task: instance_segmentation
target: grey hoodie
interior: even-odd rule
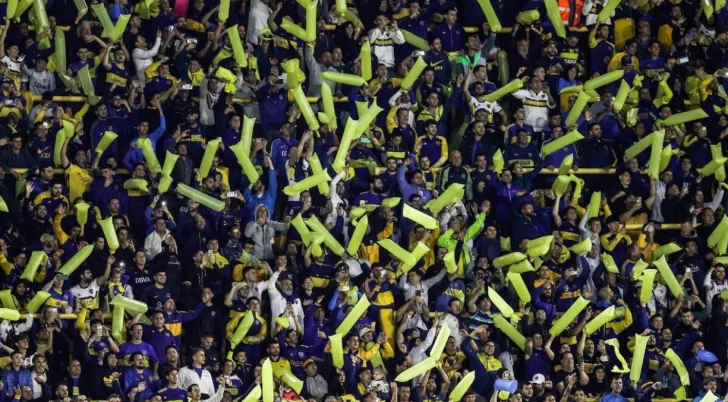
[[[257,218],[258,210],[262,208],[268,213],[269,219],[264,225],[259,225],[256,220],[249,222],[245,229],[245,236],[251,239],[254,243],[254,249],[253,256],[260,260],[270,260],[275,258],[273,251],[273,245],[271,240],[274,238],[276,231],[280,232],[288,230],[290,223],[283,223],[270,220],[270,213],[265,205],[261,204],[256,208],[254,216]]]

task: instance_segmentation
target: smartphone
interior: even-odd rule
[[[235,198],[237,196],[237,192],[235,191],[230,191],[226,193],[226,197],[229,198]]]
[[[360,142],[364,144],[371,144],[371,142],[372,142],[370,138],[363,136],[361,137],[360,138]]]
[[[684,182],[682,185],[683,192],[684,191],[688,191],[689,189],[689,184],[688,182]]]
[[[183,84],[182,87],[183,90],[191,90],[193,89],[193,85],[191,84]]]
[[[198,43],[198,40],[195,38],[187,38],[186,41],[187,44]]]

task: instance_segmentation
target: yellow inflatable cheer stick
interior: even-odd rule
[[[83,202],[81,202],[75,205],[77,220],[78,221],[80,225],[85,225],[87,223],[88,219],[88,211],[90,207],[90,205]]]
[[[402,261],[405,265],[409,265],[414,266],[416,262],[413,255],[390,239],[384,239],[379,241],[378,240],[378,244],[398,259]]]
[[[524,254],[519,252],[513,252],[511,253],[497,257],[493,262],[494,267],[499,269],[522,261],[528,257]]]
[[[59,273],[67,276],[71,276],[76,269],[88,258],[94,249],[94,245],[88,245],[82,249],[77,252],[71,259],[64,264],[58,272]],[[100,221],[101,224],[104,221]],[[103,223],[102,228],[103,230]],[[113,223],[112,228],[113,230]]]
[[[148,184],[145,179],[129,179],[124,182],[123,187],[128,190],[137,190],[143,193],[149,193]]]
[[[671,116],[666,119],[662,122],[664,126],[672,126],[689,122],[696,120],[704,119],[708,117],[707,113],[701,108],[697,108],[689,111],[671,115]]]
[[[646,350],[649,336],[636,335],[635,342],[635,347],[630,372],[630,379],[634,384],[638,383],[642,372],[644,357]]]
[[[659,171],[662,148],[664,137],[664,131],[663,131],[653,133],[653,141],[650,155],[648,171],[650,177],[656,180],[659,176]]]
[[[314,176],[322,174],[326,175],[328,178],[327,182],[331,180],[326,171],[322,167],[319,159],[317,154],[313,153],[311,157],[307,159],[311,167]],[[318,190],[321,195],[328,196],[330,192],[329,185],[325,182],[317,185]]]
[[[290,20],[288,17],[284,17],[280,25],[280,27],[291,35],[296,37],[302,40],[302,41],[307,42],[307,35],[306,30]]]
[[[116,295],[112,300],[110,304],[116,306],[121,306],[124,310],[129,312],[133,314],[141,313],[142,314],[146,314],[148,310],[148,305],[140,301],[128,298],[122,295]]]
[[[628,159],[632,159],[651,146],[653,142],[653,138],[658,131],[656,131],[644,137],[636,143],[628,148],[625,152],[625,157]],[[660,130],[663,134],[664,139],[664,130]]]
[[[400,29],[405,39],[405,42],[411,45],[420,50],[426,51],[430,51],[429,43],[424,39],[404,29]]]
[[[427,245],[421,242],[418,242],[416,247],[411,253],[414,259],[415,263],[419,262],[430,249]],[[400,269],[400,274],[407,274],[415,265],[411,265],[403,264]],[[448,261],[444,260],[445,264],[448,272],[452,271]],[[454,263],[454,258],[452,262]],[[449,253],[445,257],[447,257]]]
[[[628,95],[630,91],[630,86],[624,79],[620,85],[619,89],[615,98],[614,105],[615,110],[621,111],[623,107]]]
[[[332,162],[332,166],[338,173],[344,168],[345,164],[345,160],[349,152],[349,148],[353,139],[357,127],[358,121],[350,117],[347,121],[338,150],[333,163]]]
[[[78,74],[84,94],[86,95],[90,104],[94,105],[99,102],[101,98],[95,95],[94,87],[91,78],[89,69],[87,64],[80,70],[79,70]]]
[[[9,0],[7,4],[6,13],[7,18],[9,19],[13,19],[14,15],[15,15],[18,4],[18,0]]]
[[[493,315],[494,325],[509,337],[517,346],[523,350],[525,350],[526,342],[526,338],[515,328],[501,315]]]
[[[160,173],[162,169],[151,143],[151,140],[148,138],[141,138],[137,140],[137,144],[142,151],[144,157],[149,167],[151,173],[155,174]]]
[[[234,332],[232,337],[230,341],[233,348],[241,343],[254,323],[255,319],[254,313],[249,310],[242,319]]]
[[[122,343],[123,341],[124,312],[123,307],[117,306],[113,309],[112,326],[112,335],[117,342]]]
[[[0,212],[5,212],[5,213],[9,212],[8,206],[4,199],[1,196],[0,198]]]
[[[384,199],[382,202],[382,207],[393,209],[394,208],[401,202],[401,197],[389,197],[391,198]]]
[[[619,274],[619,270],[614,259],[611,255],[605,252],[601,254],[602,260],[602,261],[606,268],[608,272],[612,273]]]
[[[395,381],[400,382],[407,382],[417,377],[422,375],[429,370],[435,367],[438,363],[431,357],[427,357],[426,359],[414,365],[398,375],[395,379]]]
[[[430,230],[434,230],[438,225],[436,219],[414,208],[407,204],[404,204],[403,209],[403,217],[411,220],[421,225],[426,229]]]
[[[721,144],[711,145],[711,155],[713,160],[718,159],[723,157],[722,148]],[[726,179],[726,173],[725,166],[720,166],[715,173],[715,178],[720,182],[724,182]]]
[[[716,172],[719,168],[723,167],[728,159],[728,158],[724,157],[720,157],[712,160],[706,165],[705,165],[701,171],[701,175],[706,177],[711,175]]]
[[[218,11],[218,20],[223,23],[227,21],[229,17],[230,0],[221,0],[220,5]]]
[[[279,370],[279,377],[281,378],[282,382],[286,384],[298,394],[300,394],[304,384],[304,382],[287,370],[283,368]]]
[[[574,155],[572,154],[568,154],[564,159],[561,164],[559,168],[559,175],[564,175],[568,176],[570,173],[573,163]]]
[[[614,338],[606,341],[605,344],[612,346],[614,349],[614,353],[623,368],[614,367],[612,370],[613,373],[621,373],[623,374],[629,372],[629,368],[627,362],[621,354],[619,350],[619,344],[618,339]]]
[[[221,142],[221,138],[215,138],[207,143],[203,156],[199,170],[201,177],[206,178],[209,174],[215,155]]]
[[[478,0],[478,3],[483,11],[486,17],[486,19],[490,26],[492,31],[496,33],[500,32],[502,30],[502,26],[500,22],[498,17],[493,8],[490,0]]]
[[[715,11],[720,11],[726,4],[726,0],[716,0],[715,3]]]
[[[582,140],[585,137],[577,130],[572,130],[572,131],[556,140],[550,142],[542,146],[542,152],[543,156],[549,155],[578,141]]]
[[[256,385],[250,393],[244,398],[242,402],[257,402],[260,400],[262,393],[261,387],[260,385]]]
[[[164,176],[171,176],[173,170],[179,157],[179,155],[171,153],[170,151],[166,151],[165,160],[163,165],[162,172]]]
[[[15,20],[20,20],[20,19],[27,9],[33,4],[33,0],[19,0],[16,9],[14,16]]]
[[[523,87],[523,81],[519,79],[514,79],[508,84],[485,96],[483,100],[490,102],[494,102],[506,95],[515,92],[519,90]]]
[[[504,167],[504,161],[502,151],[499,149],[497,149],[493,156],[493,168],[494,172],[499,173],[503,171]]]
[[[553,242],[554,236],[552,235],[548,235],[546,236],[540,237],[536,239],[530,240],[527,245],[527,250],[529,251],[532,249],[539,249],[546,246],[550,247]],[[543,253],[535,256],[539,256],[545,254]]]
[[[589,300],[583,298],[580,296],[563,315],[554,322],[549,332],[551,336],[556,337],[562,333],[566,328],[581,312],[589,304]]]
[[[329,249],[335,254],[339,256],[343,255],[345,249],[340,244],[333,236],[320,222],[315,215],[307,219],[306,223],[312,231],[325,236],[324,242]]]
[[[319,129],[319,123],[315,116],[310,104],[309,104],[301,86],[300,85],[290,92],[293,92],[294,98],[302,113],[310,130],[315,131]]]
[[[724,215],[721,221],[711,233],[707,240],[707,246],[713,247],[718,244],[718,243],[725,235],[728,231],[728,216]]]
[[[372,78],[371,52],[371,46],[369,41],[364,41],[361,47],[360,55],[361,69],[361,74],[363,79],[367,82]]]
[[[609,0],[607,3],[598,15],[597,20],[600,23],[604,23],[609,19],[616,8],[621,2],[621,0]]]
[[[588,218],[598,217],[601,204],[601,192],[598,191],[591,194],[590,202],[588,212]]]
[[[540,267],[540,263],[536,264],[538,258],[534,258],[534,264],[533,265],[526,259],[510,266],[509,270],[514,273],[523,274],[521,273],[531,272],[535,271],[534,266],[535,265]]]
[[[563,196],[567,191],[569,185],[571,181],[569,175],[559,175],[553,183],[552,187],[552,191],[558,196]]]
[[[487,295],[491,302],[496,306],[503,316],[507,318],[511,317],[514,313],[513,309],[493,288],[489,286],[488,289]]]
[[[676,297],[683,293],[682,288],[672,271],[668,265],[665,256],[663,256],[656,261],[653,261],[653,263],[658,270],[663,279],[666,283],[673,294]]]
[[[48,292],[42,291],[38,291],[28,304],[27,309],[29,314],[35,314],[51,296]]]
[[[572,252],[578,255],[584,255],[590,252],[592,248],[593,244],[591,239],[587,238],[569,248]]]
[[[44,251],[33,251],[29,260],[20,278],[33,282],[37,272],[41,265],[46,263],[47,256]]]
[[[457,263],[455,261],[455,256],[454,251],[448,251],[443,258],[443,262],[446,268],[447,273],[452,274],[458,271]]]
[[[107,218],[98,222],[102,228],[106,241],[107,245],[111,251],[112,254],[119,248],[119,243],[116,231],[113,225],[113,220],[111,216]]]
[[[74,0],[74,3],[77,8],[78,12],[78,16],[82,17],[83,16],[88,13],[88,8],[87,4],[85,0]],[[8,10],[8,15],[10,18],[10,14]]]
[[[676,354],[672,348],[669,348],[665,354],[665,358],[671,362],[674,366],[680,378],[682,385],[686,386],[690,385],[690,378],[687,370],[683,362],[680,357]]]
[[[640,293],[640,303],[648,303],[652,296],[653,287],[655,276],[658,270],[652,269],[648,269],[643,272],[641,279],[642,281],[642,287]]]
[[[182,183],[178,183],[176,189],[178,193],[203,205],[215,211],[220,212],[225,207],[224,201],[212,197]]]
[[[354,307],[342,322],[336,329],[336,334],[344,335],[349,333],[356,323],[367,310],[370,305],[370,303],[367,297],[361,297],[357,303]]]
[[[624,70],[616,70],[609,73],[604,74],[598,77],[588,80],[584,85],[584,90],[595,90],[609,84],[613,83],[613,82],[623,78]]]
[[[612,321],[618,317],[615,306],[611,306],[604,310],[598,315],[593,319],[586,324],[584,328],[587,335],[591,335],[607,323]]]
[[[365,214],[358,222],[354,231],[353,235],[352,235],[346,250],[349,255],[355,256],[360,246],[364,236],[368,227],[368,218]]]
[[[329,341],[331,344],[331,350],[333,365],[337,368],[341,369],[344,365],[343,350],[342,340],[343,334],[336,334],[329,337]]]
[[[546,8],[547,14],[558,36],[566,39],[566,30],[560,15],[559,7],[556,0],[545,0],[544,3]]]
[[[329,120],[328,125],[333,129],[337,128],[336,115],[331,88],[327,85],[321,85],[322,103],[324,111]]]
[[[357,75],[341,73],[337,72],[327,71],[321,74],[321,78],[325,80],[334,82],[346,85],[359,87],[367,82],[363,78]]]
[[[683,249],[682,247],[676,243],[672,242],[667,244],[660,247],[653,252],[653,259],[658,259],[665,255],[669,255],[677,252]]]
[[[101,154],[110,146],[112,142],[116,140],[119,136],[115,133],[110,131],[105,131],[105,132],[95,149],[96,153]]]
[[[384,110],[375,103],[374,103],[368,107],[364,113],[359,112],[359,118],[353,138],[358,138],[364,132],[369,130],[370,124],[374,121],[378,114]]]
[[[297,231],[301,237],[303,241],[304,245],[308,246],[310,242],[311,238],[311,232],[305,224],[300,213],[291,220],[291,224]]]
[[[424,59],[421,57],[416,60],[416,62],[408,72],[405,77],[402,81],[400,86],[403,91],[410,90],[417,79],[422,73],[427,65]]]
[[[514,288],[519,298],[525,303],[529,303],[531,300],[531,295],[526,286],[525,282],[520,274],[513,272],[508,272],[507,277],[508,280]]]
[[[119,41],[122,36],[129,21],[131,16],[130,14],[125,14],[120,16],[119,16],[118,20],[109,36],[110,42],[114,43]]]
[[[20,320],[20,312],[16,310],[8,309],[2,308],[4,309],[0,309],[0,319],[2,319],[10,321],[16,321]]]
[[[233,51],[233,53],[235,60],[239,67],[244,68],[248,66],[247,56],[243,48],[241,39],[238,32],[238,26],[237,24],[225,30],[226,31]]]
[[[310,176],[303,180],[292,185],[286,186],[284,189],[284,194],[291,196],[292,195],[298,194],[309,189],[326,183],[332,179],[329,176],[326,172],[321,172],[321,173]]]
[[[471,386],[475,379],[475,371],[471,371],[463,377],[461,381],[457,384],[448,397],[448,401],[461,401],[464,395],[468,390]]]
[[[517,16],[517,22],[523,25],[531,25],[540,18],[540,13],[536,10],[531,10],[527,11],[520,12]]]
[[[632,277],[635,278],[639,277],[639,275],[649,267],[649,264],[648,264],[641,259],[640,258],[635,264],[632,270]]]
[[[439,213],[445,206],[456,203],[462,199],[465,193],[464,190],[464,185],[458,183],[454,183],[449,185],[444,192],[435,199],[428,202],[425,207],[435,214]]]
[[[263,402],[274,402],[274,378],[272,370],[272,364],[270,358],[266,358],[262,366],[262,376],[263,392],[262,390],[263,398]]]
[[[568,127],[574,126],[578,120],[591,97],[586,93],[582,91],[579,94],[574,104],[570,110],[568,114],[566,119],[565,124]]]
[[[96,15],[103,28],[102,37],[109,37],[114,28],[114,26],[103,3],[99,4],[93,5],[91,7],[93,11]]]
[[[10,309],[17,310],[10,288],[6,290],[0,291],[0,301],[2,304],[4,308],[6,308]]]
[[[668,144],[663,149],[661,153],[660,160],[660,165],[659,169],[662,173],[667,167],[673,155],[672,145]]]
[[[436,361],[439,361],[448,340],[450,336],[451,331],[448,325],[441,326],[437,336],[432,346],[430,353],[430,357]]]

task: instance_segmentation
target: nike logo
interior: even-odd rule
[[[437,66],[438,65],[443,63],[445,61],[443,60],[440,61],[431,63],[430,66],[433,67]]]

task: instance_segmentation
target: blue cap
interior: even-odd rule
[[[710,364],[718,361],[718,358],[711,352],[707,350],[699,350],[697,353],[697,357],[700,362]]]
[[[624,56],[623,58],[622,56],[621,65],[623,66],[632,65],[632,56]]]

